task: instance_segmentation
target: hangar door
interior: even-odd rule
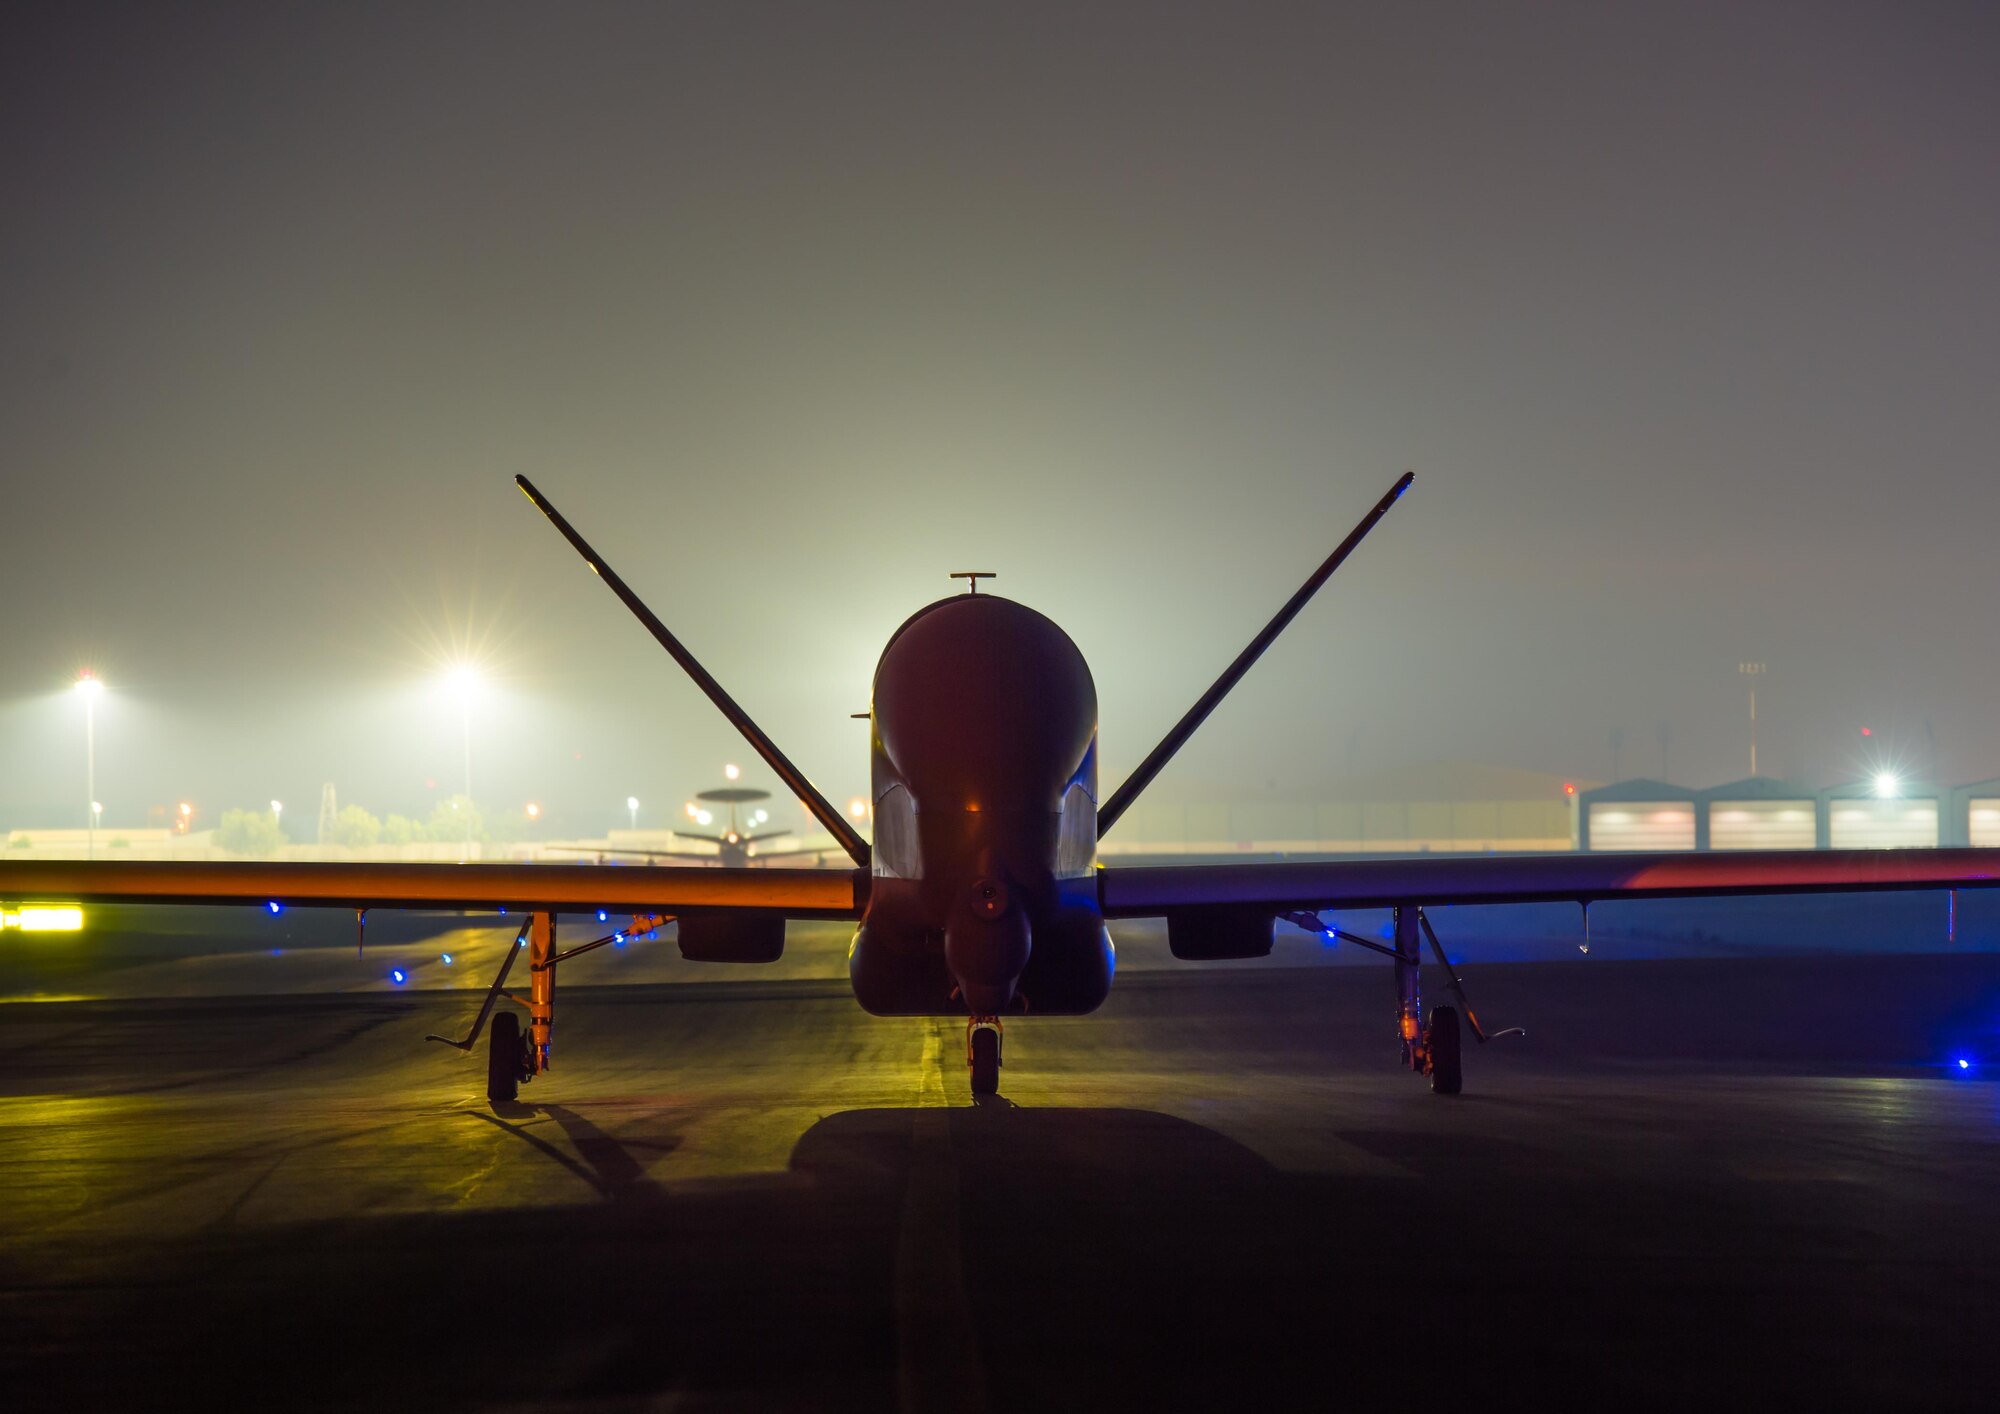
[[[1976,798],[1969,801],[1969,844],[1975,847],[2000,847],[2000,798]]]
[[[1589,837],[1591,851],[1682,851],[1694,849],[1696,824],[1693,801],[1667,801],[1663,802],[1591,802],[1589,809]]]
[[[1829,842],[1833,848],[1899,848],[1936,847],[1939,837],[1938,802],[1934,799],[1850,799],[1831,802],[1829,818]]]
[[[1716,850],[1772,849],[1813,849],[1817,843],[1814,800],[1752,800],[1712,802],[1709,808],[1710,848]]]

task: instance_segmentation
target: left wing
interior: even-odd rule
[[[866,902],[869,875],[866,870],[648,867],[603,868],[584,865],[332,864],[89,861],[0,861],[0,897],[14,902],[231,904],[385,908],[582,912],[600,909],[671,914],[733,912],[811,919],[858,919]]]
[[[1106,917],[1162,916],[1189,909],[1224,908],[1279,913],[1300,909],[1565,901],[1586,903],[1602,899],[1952,889],[2000,886],[2000,849],[1954,849],[1782,851],[1746,853],[1587,854],[1413,858],[1198,866],[1103,868],[1099,873],[1099,895]]]

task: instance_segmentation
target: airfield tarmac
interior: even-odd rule
[[[482,1062],[421,1039],[464,1026],[473,1000],[463,991],[0,1006],[0,1369],[34,1407],[1132,1409],[1397,1401],[1576,1407],[1990,1407],[2000,1300],[2000,1087],[1940,1061],[1987,1044],[2000,1011],[2000,955],[1978,956],[1533,964],[1477,968],[1474,999],[1489,1025],[1526,1024],[1531,1035],[1467,1049],[1467,1094],[1440,1098],[1394,1062],[1386,968],[1181,969],[1126,976],[1098,1016],[1013,1023],[999,1101],[970,1103],[958,1023],[868,1018],[826,980],[566,989],[559,1000],[556,1068],[499,1108],[481,1098]]]

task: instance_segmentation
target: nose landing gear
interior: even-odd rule
[[[1001,1056],[1002,1027],[998,1017],[973,1015],[967,1022],[967,1061],[971,1075],[971,1092],[975,1095],[997,1094],[999,1069],[1002,1063]]]

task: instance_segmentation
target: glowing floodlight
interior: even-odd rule
[[[865,799],[857,798],[850,801],[848,808],[850,816],[857,820],[865,819],[869,805]]]
[[[713,813],[705,809],[701,809],[696,812],[694,819],[700,824],[704,826],[710,825],[713,821]]]
[[[739,779],[741,772],[740,767],[733,763],[725,764],[724,771],[726,779],[733,781]]]
[[[101,696],[105,689],[104,683],[89,670],[83,670],[73,686],[80,694],[89,699],[95,699]]]
[[[538,803],[530,802],[525,807],[526,816],[531,820],[538,819],[541,812],[541,808]]]
[[[480,671],[470,662],[459,662],[448,667],[443,674],[443,685],[450,694],[461,701],[467,701],[477,693],[482,681]]]
[[[1897,797],[1900,789],[1900,781],[1894,773],[1885,771],[1876,774],[1873,780],[1874,793],[1878,798],[1889,799]]]

